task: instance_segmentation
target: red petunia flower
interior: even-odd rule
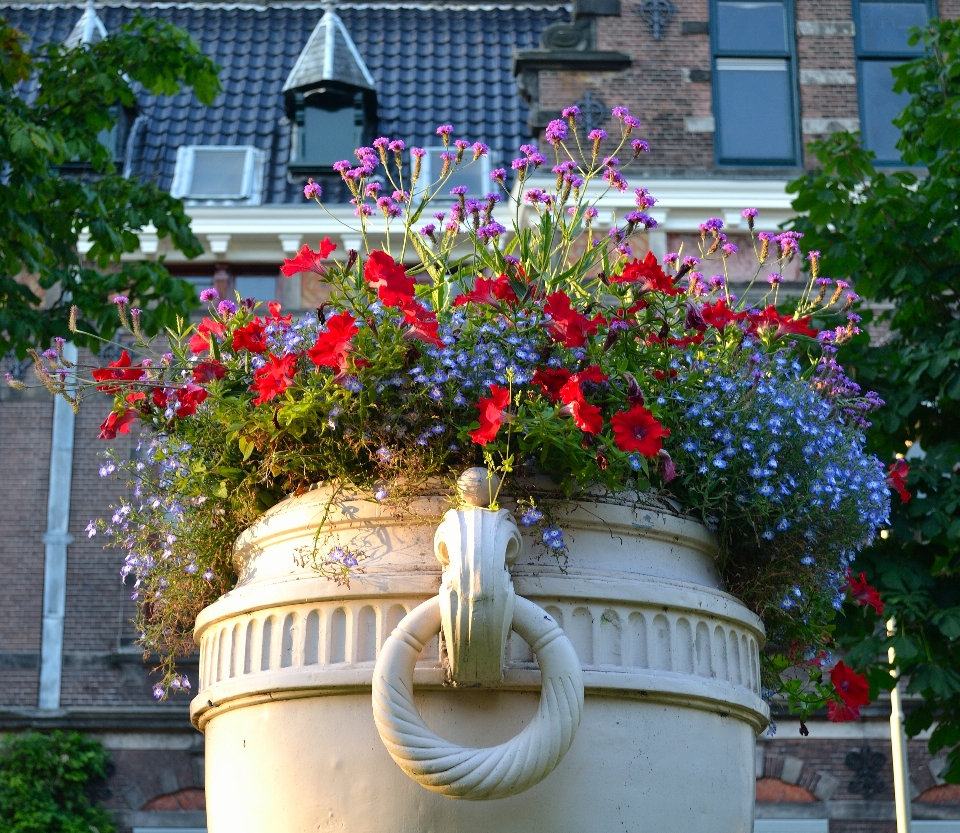
[[[133,423],[139,414],[137,410],[133,408],[129,408],[121,413],[114,411],[110,412],[100,427],[99,439],[110,440],[115,439],[118,433],[123,434],[129,434]]]
[[[573,418],[576,425],[585,433],[596,434],[602,429],[603,422],[601,412],[599,408],[586,402],[579,381],[575,375],[561,388],[560,399],[565,403],[565,407],[561,409],[560,414],[569,413]]]
[[[889,466],[886,481],[887,485],[898,493],[902,502],[907,504],[913,495],[906,489],[906,478],[909,472],[909,466],[903,458],[897,460]]]
[[[283,328],[287,327],[292,320],[292,314],[285,316],[280,316],[280,312],[283,306],[278,302],[268,302],[268,308],[270,313],[269,320]]]
[[[353,347],[350,340],[359,332],[354,318],[348,311],[331,316],[327,321],[327,330],[320,334],[314,346],[306,352],[316,366],[327,366],[335,368],[342,372],[346,369],[346,360],[348,353],[352,351]]]
[[[635,405],[626,411],[619,412],[611,418],[611,427],[613,428],[616,445],[624,452],[637,452],[648,457],[657,457],[662,447],[662,438],[670,436],[670,430],[665,428],[657,420],[649,409],[639,405]]]
[[[578,311],[572,308],[570,299],[562,290],[548,296],[543,308],[545,314],[549,315],[552,320],[547,324],[551,337],[556,341],[562,343],[564,347],[579,347],[585,345],[587,337],[595,334],[600,324],[604,323],[602,316],[598,315],[593,319],[589,319]]]
[[[159,409],[165,409],[169,398],[169,394],[163,387],[155,387],[152,391],[152,401],[155,407]]]
[[[454,301],[454,306],[460,306],[470,303],[478,303],[490,305],[496,305],[498,301],[516,302],[518,298],[510,285],[508,276],[502,275],[496,279],[478,278],[472,291],[466,294],[458,295]]]
[[[828,709],[828,719],[832,722],[847,722],[859,719],[860,715],[860,709],[856,706],[850,706],[844,703],[838,703],[834,701],[829,701],[827,705]]]
[[[266,365],[254,372],[254,382],[251,389],[256,389],[259,395],[254,401],[254,404],[263,404],[273,399],[284,392],[294,381],[294,375],[296,371],[297,354],[290,354],[281,358],[268,353]]]
[[[487,398],[481,398],[476,405],[479,411],[479,417],[480,427],[470,432],[470,436],[474,443],[481,445],[485,445],[493,440],[504,421],[504,411],[510,406],[510,394],[508,389],[494,385],[490,385],[492,396]]]
[[[174,414],[181,419],[195,414],[197,408],[209,395],[207,390],[195,384],[189,383],[184,386],[173,393],[172,395],[176,400],[178,404]]]
[[[610,276],[610,282],[615,283],[641,283],[640,291],[659,291],[669,295],[678,295],[684,291],[682,287],[675,286],[674,278],[665,274],[657,258],[652,252],[648,251],[643,261],[636,259],[626,264],[621,274]]]
[[[700,309],[700,313],[705,322],[709,325],[717,329],[722,330],[729,324],[741,320],[746,317],[746,312],[736,312],[728,307],[726,299],[721,299],[712,304],[705,304]]]
[[[831,681],[838,695],[845,705],[852,707],[866,706],[870,703],[868,682],[865,676],[857,673],[840,660],[830,673]]]
[[[236,351],[243,349],[259,354],[265,352],[267,348],[264,323],[258,316],[245,325],[236,329],[233,334],[232,341],[232,349]]]
[[[540,386],[544,394],[548,396],[554,403],[560,401],[560,392],[563,387],[572,376],[572,372],[564,368],[548,368],[539,368],[535,371],[531,381],[532,384]]]
[[[117,361],[109,363],[108,368],[100,368],[92,370],[92,375],[95,381],[99,382],[116,381],[122,381],[126,382],[140,380],[144,373],[142,365],[132,365],[131,359],[127,351],[123,350],[120,357]],[[97,390],[114,395],[122,390],[122,385],[98,384]]]
[[[337,247],[329,238],[325,238],[319,245],[319,252],[314,252],[305,244],[294,259],[285,259],[282,268],[283,273],[287,278],[302,272],[313,272],[321,276],[325,274],[325,270],[321,264]]]
[[[214,380],[222,379],[226,375],[227,369],[222,363],[214,361],[206,361],[198,363],[194,368],[193,373],[193,381],[199,384],[206,384]]]
[[[413,300],[415,292],[415,279],[407,276],[405,267],[401,264],[397,264],[389,254],[380,250],[371,252],[367,261],[364,266],[364,277],[371,288],[375,288],[381,301],[387,306],[400,307]]]
[[[402,306],[406,323],[410,325],[403,335],[404,340],[420,340],[441,348],[445,347],[438,335],[438,322],[435,314],[416,301],[410,300]]]
[[[211,338],[215,336],[220,337],[224,335],[225,329],[224,324],[205,317],[197,328],[197,332],[190,338],[189,343],[190,350],[196,354],[211,349]]]
[[[750,332],[755,333],[770,329],[775,329],[774,338],[778,338],[787,335],[800,335],[815,338],[819,331],[809,326],[811,316],[798,318],[788,315],[781,315],[773,305],[768,305],[763,311],[748,313],[747,318],[750,323]]]
[[[878,616],[883,614],[884,606],[879,593],[876,589],[868,584],[866,580],[865,572],[860,573],[859,578],[854,579],[848,568],[846,577],[850,594],[862,607],[873,607]]]

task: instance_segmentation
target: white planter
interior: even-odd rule
[[[362,571],[344,588],[295,563],[297,550],[310,549],[329,497],[322,489],[279,504],[239,538],[235,556],[242,575],[236,588],[200,613],[195,633],[201,649],[200,682],[191,711],[194,724],[205,734],[208,829],[212,833],[301,833],[342,830],[351,833],[421,833],[444,830],[460,833],[602,833],[750,833],[753,824],[755,735],[767,724],[768,709],[759,696],[758,647],[764,640],[759,620],[732,597],[718,590],[711,535],[697,523],[612,501],[569,504],[557,510],[570,555],[564,569],[528,539],[511,571],[516,594],[542,607],[561,625],[580,659],[585,693],[582,721],[568,752],[544,779],[519,795],[466,802],[428,791],[397,766],[379,737],[371,703],[371,684],[380,648],[401,619],[439,592],[442,571],[434,553],[434,533],[447,504],[441,497],[417,499],[414,508],[423,521],[399,520],[371,500],[345,499],[331,507],[319,543],[321,553],[337,544],[366,553]],[[514,633],[510,638],[502,687],[447,688],[436,636],[426,645],[414,672],[415,702],[427,726],[448,741],[466,746],[487,747],[508,741],[535,717],[540,699],[541,675],[528,646]]]

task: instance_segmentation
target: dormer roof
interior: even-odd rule
[[[88,0],[81,16],[64,42],[65,46],[72,49],[82,45],[100,43],[107,35],[106,28],[96,11],[94,0]]]
[[[334,82],[355,88],[375,90],[374,80],[341,18],[337,15],[332,6],[327,6],[300,54],[283,87],[284,93],[328,82]]]

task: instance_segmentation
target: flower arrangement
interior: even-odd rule
[[[636,207],[599,240],[593,230],[605,191],[628,189],[617,154],[643,154],[647,143],[630,137],[640,124],[623,108],[614,108],[619,137],[595,129],[584,136],[575,106],[545,130],[551,160],[530,144],[512,164],[513,189],[503,168],[492,171],[493,192],[477,198],[447,185],[450,175],[487,154],[485,145],[456,139],[449,124],[436,129],[447,148],[437,181],[420,179],[423,151],[383,137],[336,167],[349,188],[365,250],[336,259],[329,239],[283,263],[284,275],[308,274],[332,288],[331,302],[295,321],[277,305],[220,299],[212,288],[200,294],[209,311],[195,327],[183,322],[169,334],[168,352],[153,355],[140,330],[141,315],[122,296],[113,299],[135,349],[71,387],[72,368],[58,345],[35,359],[43,384],[76,404],[89,386],[115,397],[99,436],[108,440],[141,426],[140,452],[132,459],[109,458],[101,474],[125,473],[133,490],[87,532],[107,534],[126,553],[122,575],[133,578],[143,647],[161,656],[164,674],[155,694],[190,687],[174,660],[192,651],[191,627],[197,611],[233,586],[231,554],[235,537],[274,503],[323,482],[359,488],[400,511],[421,483],[480,464],[500,474],[520,523],[532,528],[549,553],[564,558],[563,530],[551,519],[550,502],[523,488],[526,474],[548,476],[564,498],[598,487],[696,517],[718,534],[723,585],[760,615],[769,634],[761,676],[768,696],[780,692],[802,713],[829,703],[832,717],[848,720],[865,701],[863,679],[849,669],[823,674],[829,659],[831,617],[850,590],[876,610],[875,599],[849,575],[850,564],[888,518],[889,498],[883,465],[864,451],[866,416],[882,402],[858,389],[835,361],[836,346],[858,332],[847,284],[820,277],[818,252],[809,252],[810,280],[800,297],[778,307],[778,273],[754,305],[729,293],[726,266],[735,249],[717,218],[704,222],[697,254],[633,257],[639,234],[657,224],[647,212],[656,201],[643,187],[634,190]],[[759,269],[801,257],[800,234],[755,232],[756,209],[745,209]],[[311,554],[314,567],[335,581],[346,581],[363,556],[339,549]],[[528,179],[550,167],[552,190],[528,186]],[[384,234],[381,249],[369,244],[374,216]],[[323,206],[320,187],[311,180],[303,193]]]

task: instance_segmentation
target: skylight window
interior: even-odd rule
[[[482,157],[475,162],[470,162],[473,152],[468,149],[460,166],[448,178],[437,195],[438,200],[446,197],[451,189],[460,186],[467,186],[469,198],[480,199],[495,189],[489,177],[491,168],[489,156]],[[443,169],[443,160],[441,155],[445,152],[456,153],[456,148],[448,148],[440,146],[427,147],[421,169],[419,188],[438,179]]]
[[[259,204],[262,181],[263,153],[256,148],[248,146],[181,146],[178,150],[176,167],[171,192],[172,196],[194,201],[239,201],[253,205]]]

